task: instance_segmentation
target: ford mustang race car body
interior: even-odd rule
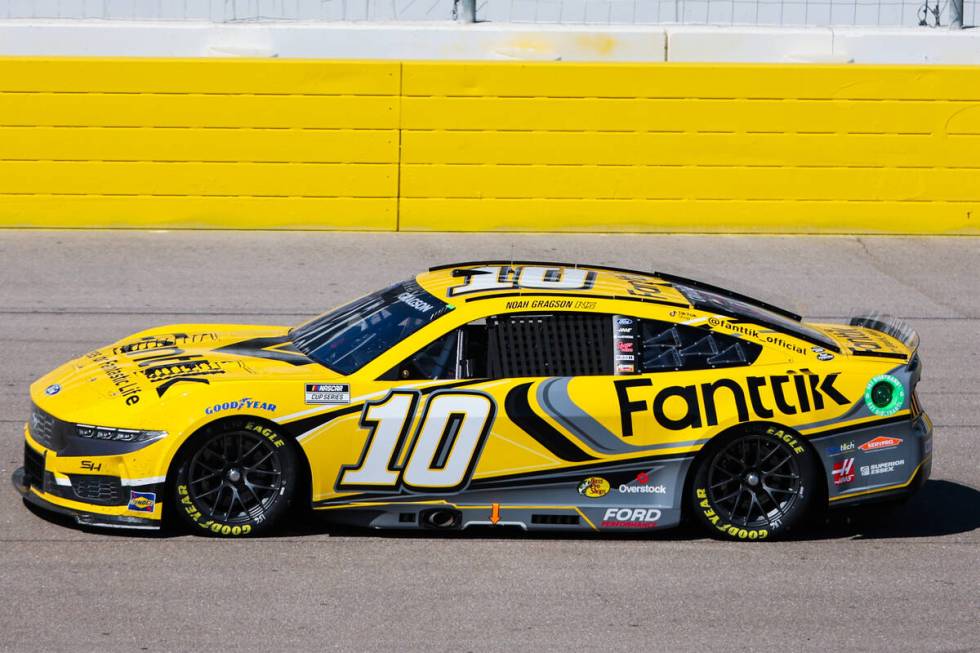
[[[33,412],[25,428],[25,463],[13,479],[28,501],[90,525],[156,528],[165,511],[201,531],[222,535],[256,534],[274,523],[291,503],[307,503],[340,522],[383,528],[464,528],[475,525],[610,531],[669,528],[688,514],[721,538],[764,539],[784,533],[814,505],[854,503],[909,493],[929,476],[933,427],[914,396],[921,370],[915,333],[898,321],[869,315],[843,324],[811,324],[786,311],[728,291],[671,275],[553,263],[489,261],[442,266],[350,303],[298,327],[184,324],[144,331],[71,361],[31,385]]]

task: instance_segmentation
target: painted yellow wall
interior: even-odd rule
[[[288,228],[395,229],[397,216],[399,64],[382,62],[319,62],[260,60],[10,59],[0,59],[0,226]]]
[[[286,228],[445,230],[889,233],[980,233],[980,68],[931,66],[620,64],[278,61],[274,60],[0,59],[0,226]]]

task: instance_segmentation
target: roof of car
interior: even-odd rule
[[[647,272],[615,267],[546,261],[530,261],[489,260],[454,263],[434,267],[417,276],[417,280],[428,292],[451,301],[472,301],[476,299],[513,295],[556,294],[622,299],[691,308],[691,302],[677,287],[708,291],[771,311],[797,321],[801,319],[799,315],[743,295],[698,281],[660,272]],[[588,287],[580,289],[562,289],[554,290],[519,287],[516,283],[490,284],[481,288],[479,284],[468,283],[473,274],[492,274],[479,269],[489,267],[519,268],[536,267],[585,270],[591,273]],[[469,285],[473,288],[461,291],[462,286]]]

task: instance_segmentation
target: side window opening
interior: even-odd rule
[[[467,324],[440,337],[382,375],[381,380],[419,380],[505,378],[552,376],[608,375],[613,373],[613,317],[608,315],[571,313],[541,313],[537,314],[509,314],[493,316]]]
[[[705,369],[752,364],[761,352],[761,345],[701,328],[652,320],[641,320],[640,340],[643,372]]]
[[[432,380],[453,379],[457,378],[457,354],[459,342],[459,330],[453,330],[434,341],[394,367],[381,376],[381,380]]]
[[[575,376],[612,374],[612,323],[608,315],[569,313],[546,313],[542,314],[513,314],[493,316],[486,320],[487,340],[487,376],[494,378],[506,378],[544,376]]]
[[[750,357],[746,351],[748,343],[736,343],[708,358],[707,362],[709,366],[722,366],[741,365],[748,364],[749,359],[753,360],[758,355]]]
[[[463,326],[460,330],[461,349],[460,364],[460,378],[466,379],[479,378],[489,378],[488,367],[488,334],[485,320],[480,320]]]

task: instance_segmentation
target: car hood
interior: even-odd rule
[[[83,411],[85,406],[107,401],[118,402],[118,406],[147,407],[173,395],[180,395],[211,384],[248,380],[274,381],[309,377],[312,372],[319,378],[329,379],[338,376],[296,350],[289,339],[287,327],[236,325],[172,325],[138,333],[84,355],[47,374],[32,385],[31,395],[34,402],[44,408],[56,400],[61,407],[76,407],[69,412]]]

